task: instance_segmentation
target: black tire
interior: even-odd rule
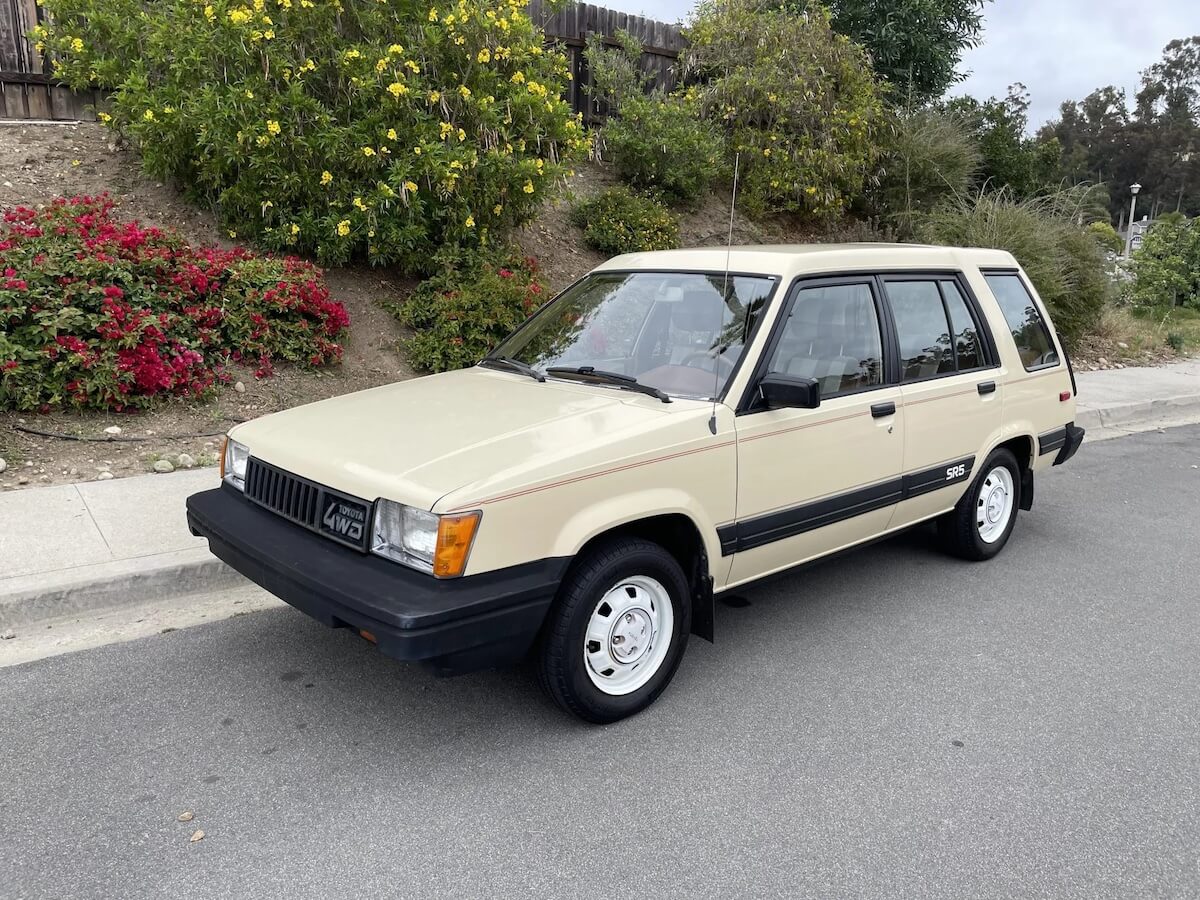
[[[673,556],[657,544],[638,538],[617,538],[597,545],[576,561],[560,589],[543,630],[537,656],[538,679],[551,698],[564,710],[590,723],[607,724],[635,714],[652,704],[669,684],[683,656],[690,631],[691,607],[688,579]],[[672,642],[656,673],[645,684],[631,693],[619,696],[604,693],[589,678],[583,649],[588,622],[604,595],[624,579],[638,575],[647,576],[659,582],[669,594],[673,610]]]
[[[1006,544],[1015,526],[1019,512],[1021,484],[1020,467],[1014,454],[1006,448],[996,448],[986,459],[983,465],[979,467],[970,486],[953,510],[938,520],[938,531],[942,544],[949,553],[969,561],[983,561],[996,556]],[[1012,479],[1011,513],[1007,526],[997,539],[989,543],[983,540],[976,519],[984,484],[989,474],[1000,465],[1008,469]]]

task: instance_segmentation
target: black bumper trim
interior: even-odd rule
[[[328,626],[370,632],[382,652],[399,660],[421,661],[446,674],[517,662],[530,649],[570,560],[563,558],[546,559],[469,577],[441,580],[375,556],[365,555],[313,533],[249,502],[235,489],[225,486],[188,497],[187,514],[190,531],[208,539],[211,552],[237,571],[286,602]]]
[[[1085,435],[1085,429],[1079,427],[1070,422],[1065,428],[1066,435],[1062,446],[1053,463],[1054,466],[1062,465],[1071,459],[1076,453],[1081,445]]]
[[[1067,435],[1066,425],[1045,433],[1038,436],[1038,445],[1039,455],[1046,455],[1062,448],[1066,441]]]

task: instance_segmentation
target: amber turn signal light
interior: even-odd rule
[[[437,542],[433,562],[433,574],[440,578],[457,577],[463,573],[481,516],[480,512],[476,511],[459,515],[444,515],[439,519]]]

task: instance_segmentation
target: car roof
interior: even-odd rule
[[[906,244],[867,243],[844,244],[764,245],[695,248],[627,254],[615,257],[598,267],[597,271],[613,270],[720,271],[728,270],[736,273],[773,275],[788,279],[801,275],[864,270],[887,271],[913,269],[962,269],[966,267],[989,267],[1014,268],[1018,265],[1010,253],[1001,250]]]

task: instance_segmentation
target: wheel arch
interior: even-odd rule
[[[1020,433],[1008,437],[992,446],[980,459],[980,464],[997,449],[1008,449],[1016,459],[1019,467],[1020,497],[1019,508],[1025,511],[1032,510],[1034,494],[1034,463],[1036,459],[1036,440],[1032,434]]]

